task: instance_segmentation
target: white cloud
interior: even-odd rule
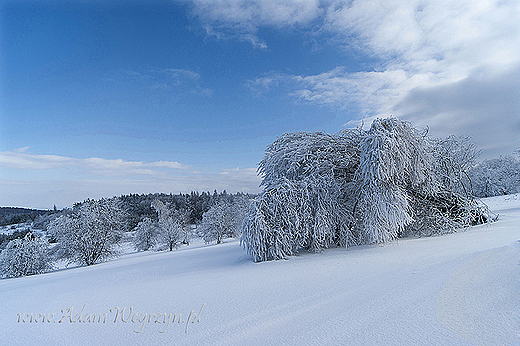
[[[23,169],[43,169],[54,168],[73,163],[74,159],[52,155],[34,155],[25,153],[26,147],[9,152],[0,152],[0,165],[8,168]]]
[[[28,146],[24,147],[20,148],[14,150],[17,152],[25,152],[29,150],[31,148]]]
[[[290,83],[293,78],[293,76],[274,71],[270,72],[252,80],[246,81],[245,86],[249,88],[259,94],[270,91],[273,88],[278,87],[281,83],[285,84]]]
[[[485,155],[507,153],[520,144],[519,108],[518,103],[519,88],[520,44],[520,3],[516,1],[386,1],[354,1],[351,6],[327,13],[327,30],[340,34],[354,34],[366,52],[386,58],[380,72],[363,72],[342,76],[346,83],[352,83],[357,87],[349,94],[374,115],[387,116],[392,114],[410,120],[421,126],[429,125],[433,135],[445,136],[451,133],[471,135],[484,150]],[[336,84],[333,79],[324,78],[323,84],[331,88]],[[327,96],[316,86],[310,89],[318,95]]]
[[[182,69],[163,69],[158,72],[166,74],[170,76],[174,79],[180,79],[185,78],[189,79],[196,80],[200,78],[200,75],[194,71]]]
[[[199,172],[192,170],[190,166],[171,161],[143,162],[139,161],[111,160],[100,158],[79,159],[54,155],[37,155],[18,150],[0,153],[0,167],[4,173],[0,179],[0,206],[18,206],[36,208],[50,208],[55,204],[61,208],[89,198],[98,198],[131,193],[153,193],[157,192],[174,193],[196,191],[226,190],[230,192],[242,191],[252,193],[260,192],[259,186],[261,178],[257,176],[255,168],[245,168],[225,169],[219,172]]]
[[[26,180],[0,179],[1,188],[0,193],[0,206],[18,206],[32,208],[51,208],[54,204],[60,208],[72,206],[75,202],[79,202],[89,198],[96,199],[132,193],[154,193],[158,192],[169,193],[188,193],[192,191],[211,191],[216,190],[221,191],[225,190],[231,193],[239,191],[250,193],[259,193],[260,178],[255,174],[250,174],[257,169],[252,168],[237,171],[232,174],[225,174],[228,172],[223,170],[222,174],[196,174],[191,172],[181,175],[173,175],[163,179],[74,179],[52,180]]]
[[[259,177],[256,168],[247,168],[243,169],[237,168],[232,169],[225,169],[218,174],[218,178],[228,182],[228,185],[231,181],[233,186],[231,186],[227,189],[233,188],[234,190],[248,192],[254,191],[257,192],[261,181],[261,177]],[[254,186],[251,185],[253,182]]]
[[[267,48],[266,42],[257,36],[258,28],[267,26],[281,28],[298,26],[302,27],[307,25],[317,18],[322,11],[317,0],[258,0],[254,1],[246,0],[193,0],[193,13],[201,22],[208,35],[221,39],[236,39],[249,42],[257,48]]]
[[[34,170],[40,170],[72,167],[102,174],[113,175],[136,174],[150,174],[159,173],[159,170],[150,170],[150,168],[186,169],[190,166],[175,162],[166,161],[150,162],[150,163],[138,161],[125,161],[121,159],[114,159],[92,158],[80,159],[54,155],[45,155],[31,154],[26,152],[27,148],[22,148],[23,150],[18,149],[13,151],[0,152],[0,166],[13,169]]]
[[[194,0],[194,13],[203,21],[214,24],[214,23],[243,28],[247,28],[251,31],[260,26],[272,26],[283,27],[298,24],[306,24],[313,20],[319,15],[321,11],[318,0],[258,0],[254,1],[248,0]]]
[[[184,93],[199,94],[207,96],[212,96],[212,89],[202,87],[200,74],[192,70],[171,68],[164,68],[166,69],[155,70],[151,70],[143,72],[137,71],[125,71],[123,75],[120,75],[115,78],[109,78],[106,80],[116,80],[121,79],[125,81],[131,81],[136,82],[146,88],[160,90],[169,91],[173,93]]]
[[[362,115],[369,116],[376,108],[379,114],[391,113],[393,104],[406,96],[408,90],[421,84],[421,80],[426,77],[419,75],[415,75],[410,78],[405,70],[389,70],[378,72],[363,72],[351,73],[341,66],[317,75],[310,75],[306,76],[285,74],[274,71],[250,81],[246,81],[246,86],[258,93],[267,92],[274,88],[281,86],[288,90],[290,95],[294,96],[298,101],[330,106],[341,109],[354,107],[358,108]]]
[[[518,113],[518,94],[507,90],[518,90],[518,81],[509,77],[517,76],[520,57],[520,2],[513,0],[409,0],[355,0],[351,1],[321,1],[305,23],[309,24],[304,30],[317,35],[341,49],[353,49],[376,59],[373,69],[351,73],[340,62],[336,68],[314,75],[291,75],[272,72],[246,84],[258,93],[281,85],[298,100],[343,109],[354,109],[367,119],[392,115],[414,120],[421,124],[429,124],[433,135],[442,136],[455,132],[459,134],[471,134],[481,146],[507,149],[519,145],[520,131],[517,125]],[[245,22],[260,26],[282,27],[292,23],[288,20],[270,21],[252,20],[263,15],[248,17]],[[476,110],[474,104],[461,99],[478,101],[466,90],[472,90],[487,102],[485,107]],[[495,123],[494,119],[500,119],[501,125],[490,133],[483,123]],[[485,85],[504,92],[499,95],[493,92],[485,94]],[[501,136],[499,128],[508,129],[509,136]],[[456,92],[440,98],[441,90]],[[323,23],[319,29],[308,23]],[[241,17],[235,13],[233,17],[237,22]]]

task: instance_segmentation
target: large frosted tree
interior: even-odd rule
[[[241,242],[248,252],[258,261],[284,258],[297,252],[299,248],[306,248],[312,251],[318,251],[333,244],[347,245],[358,242],[351,226],[355,223],[355,219],[349,211],[353,209],[353,204],[346,196],[352,188],[348,183],[354,177],[359,161],[360,129],[351,131],[343,131],[334,135],[321,132],[306,133],[298,132],[284,135],[267,147],[265,156],[259,166],[259,172],[263,177],[262,185],[265,189],[252,203],[243,224]]]
[[[469,225],[482,213],[465,187],[463,177],[470,165],[466,164],[466,157],[474,157],[476,149],[454,138],[444,141],[431,140],[426,133],[415,129],[410,123],[393,118],[375,120],[368,131],[360,129],[345,130],[333,135],[321,132],[306,133],[300,132],[284,135],[267,147],[264,159],[259,164],[259,173],[263,175],[264,190],[252,204],[243,225],[241,243],[256,261],[285,258],[296,253],[303,248],[312,251],[320,251],[331,246],[342,246],[383,243],[404,235],[418,235],[451,232],[457,228]],[[447,153],[443,151],[448,142],[460,150]],[[443,171],[449,172],[443,175],[438,172]]]

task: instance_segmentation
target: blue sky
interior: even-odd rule
[[[323,1],[312,0],[130,1],[27,1],[3,1],[0,9],[0,205],[45,208],[69,206],[82,199],[133,193],[217,190],[259,192],[256,165],[261,160],[265,147],[285,132],[323,130],[333,133],[362,121],[369,125],[373,117],[399,116],[421,127],[429,126],[432,136],[470,135],[482,149],[484,157],[510,153],[520,145],[520,51],[520,5],[515,1]]]

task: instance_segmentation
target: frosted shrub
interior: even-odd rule
[[[520,192],[520,158],[513,156],[501,156],[503,157],[483,161],[470,171],[472,183],[472,188],[475,195],[479,197],[487,197],[510,194]]]
[[[427,186],[427,179],[431,172],[429,163],[423,144],[423,137],[408,123],[391,118],[383,120],[376,119],[360,144],[360,163],[356,173],[355,182],[358,189],[358,212],[362,220],[362,242],[371,243],[383,243],[396,238],[413,219],[412,216],[413,212],[409,204],[410,199],[406,192],[407,188],[416,188],[422,185],[428,192],[432,192],[432,186]]]
[[[7,278],[39,274],[47,272],[53,269],[52,261],[48,252],[49,245],[46,240],[39,237],[35,238],[29,233],[24,239],[15,239],[10,241],[5,249],[0,253],[0,277]]]
[[[480,153],[475,144],[471,142],[470,137],[457,137],[452,135],[444,139],[437,139],[432,141],[431,150],[434,157],[435,167],[434,173],[446,190],[467,196],[472,195],[472,182],[469,173],[476,163],[477,158]]]
[[[240,236],[240,230],[245,214],[247,205],[245,201],[241,201],[237,199],[237,202],[233,203],[224,200],[218,201],[206,212],[203,214],[203,218],[200,227],[201,232],[203,233],[205,242],[208,243],[215,241],[219,245],[224,238],[236,238]]]
[[[340,189],[331,177],[323,177],[320,181],[309,177],[297,183],[287,179],[281,178],[277,185],[272,184],[270,189],[253,201],[243,224],[241,243],[256,261],[261,261],[284,258],[295,254],[299,248],[306,248],[312,251],[319,251],[333,244],[350,244],[355,240],[348,226],[352,221],[339,199],[341,196],[336,192]]]
[[[48,225],[48,232],[57,240],[59,248],[58,257],[66,259],[70,263],[75,263],[79,265],[92,265],[106,260],[118,255],[119,251],[117,245],[121,239],[125,227],[126,215],[121,206],[121,202],[116,198],[110,199],[102,199],[98,201],[88,200],[76,207],[72,214],[59,217]]]

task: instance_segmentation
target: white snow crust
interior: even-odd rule
[[[318,254],[303,252],[286,260],[255,263],[234,240],[217,245],[194,244],[171,252],[134,252],[125,254],[118,259],[88,267],[75,267],[35,276],[0,280],[0,345],[454,345],[520,345],[520,194],[490,198],[483,200],[499,217],[497,222],[473,227],[465,231],[436,237],[401,239],[383,246],[366,246],[330,249]],[[94,314],[106,314],[108,320],[91,322]],[[123,317],[114,322],[117,308],[126,308]],[[30,321],[30,312],[39,322]],[[41,314],[46,314],[46,322],[41,321]]]

